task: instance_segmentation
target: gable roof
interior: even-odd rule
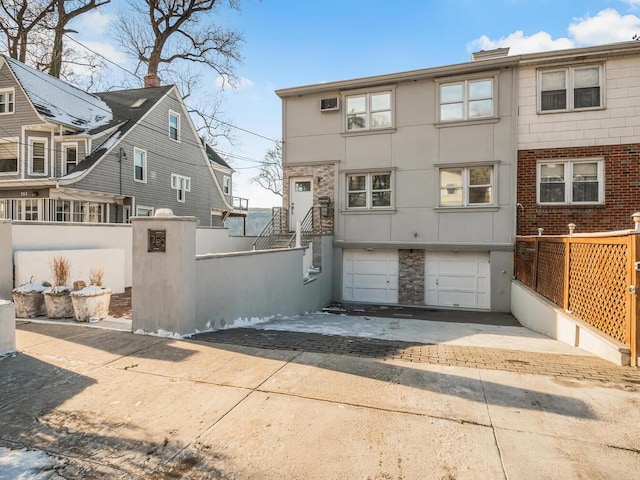
[[[97,162],[106,152],[110,148],[132,128],[139,123],[146,113],[150,110],[174,87],[170,85],[165,86],[133,89],[96,93],[97,97],[104,101],[113,114],[112,120],[91,130],[90,134],[97,134],[113,128],[113,130],[95,150],[78,163],[68,175],[62,178],[69,179],[76,177]]]
[[[112,113],[108,106],[98,97],[77,88],[45,73],[30,67],[4,54],[0,54],[38,113],[43,119],[59,123],[77,130],[86,131],[102,126],[112,120]]]
[[[207,144],[205,145],[206,149],[206,152],[208,157],[211,162],[216,163],[222,166],[227,168],[232,169],[224,159]]]

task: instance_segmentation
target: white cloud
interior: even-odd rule
[[[640,31],[640,18],[634,15],[622,15],[614,9],[606,9],[601,11],[596,15],[592,17],[580,18],[575,19],[568,27],[569,32],[578,45],[590,45],[610,43],[628,41],[632,40],[633,35]]]
[[[586,46],[627,41],[631,41],[634,34],[640,33],[640,18],[634,15],[622,15],[614,9],[609,8],[599,12],[594,16],[575,18],[568,28],[568,37],[553,38],[548,32],[543,31],[527,36],[520,30],[498,39],[492,39],[484,35],[474,40],[467,45],[468,51],[487,50],[502,47],[510,47],[510,55],[572,48],[578,46]],[[629,2],[640,6],[640,0],[629,0]]]
[[[255,84],[253,81],[245,77],[239,77],[234,80],[230,80],[229,76],[225,74],[216,77],[215,82],[214,81],[216,87],[221,90],[228,88],[230,88],[235,91],[244,90],[252,88]]]
[[[573,41],[567,38],[559,38],[554,40],[549,33],[542,31],[526,37],[523,32],[519,30],[497,40],[492,40],[484,35],[474,40],[468,44],[468,49],[472,51],[483,50],[487,50],[504,47],[510,47],[509,53],[512,55],[551,50],[556,50],[570,48],[574,46]]]
[[[107,27],[111,20],[111,16],[103,14],[99,11],[92,11],[78,17],[78,31],[90,32],[92,34],[100,35],[105,33]]]

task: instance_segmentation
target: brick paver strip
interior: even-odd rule
[[[605,360],[595,357],[529,352],[514,350],[441,344],[425,344],[410,342],[296,332],[236,328],[195,335],[192,339],[215,343],[236,345],[266,349],[287,350],[323,353],[382,359],[397,359],[402,361],[453,366],[457,366],[545,375],[562,378],[588,380],[605,383],[629,389],[640,389],[640,369],[632,367],[619,367]]]

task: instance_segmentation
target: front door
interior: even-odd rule
[[[291,178],[290,183],[289,228],[289,232],[295,232],[297,221],[302,221],[312,206],[313,202],[312,177],[298,177],[296,178]]]

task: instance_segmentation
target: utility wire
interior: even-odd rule
[[[69,39],[87,50],[103,59],[109,63],[117,67],[138,80],[143,81],[140,77],[133,72],[127,69],[121,65],[111,60],[75,39],[67,33],[63,34]],[[215,118],[213,116],[202,114],[202,115],[219,123],[244,132],[276,143],[282,143],[282,140],[277,140],[267,136],[258,133]],[[182,103],[190,110],[197,110],[184,102]]]

